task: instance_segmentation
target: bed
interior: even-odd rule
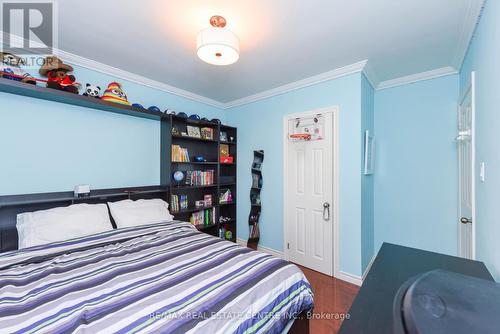
[[[305,333],[308,329],[307,320],[297,320],[313,309],[313,295],[309,283],[298,267],[282,260],[197,231],[191,224],[178,221],[166,221],[143,226],[116,229],[79,238],[7,252],[0,254],[0,327],[3,333],[53,333],[64,332],[97,333],[278,333],[288,332]]]

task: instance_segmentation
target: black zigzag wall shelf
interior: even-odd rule
[[[250,229],[249,238],[246,245],[250,248],[257,249],[260,238],[259,220],[261,213],[262,206],[261,203],[261,192],[263,184],[262,167],[263,162],[264,158],[264,150],[258,150],[254,152],[254,158],[251,169],[252,181],[252,186],[250,190],[250,197],[251,205],[249,217],[249,227]]]

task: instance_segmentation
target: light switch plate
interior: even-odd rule
[[[479,177],[481,182],[485,182],[485,164],[486,163],[482,162],[480,164],[480,175]]]

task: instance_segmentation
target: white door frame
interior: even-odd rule
[[[470,92],[471,106],[471,158],[472,162],[471,167],[471,201],[472,207],[471,211],[472,217],[471,235],[472,251],[472,260],[476,260],[476,226],[477,222],[476,217],[476,198],[475,194],[476,184],[476,172],[475,127],[476,97],[476,71],[471,71],[470,80],[466,89],[460,99],[458,105],[458,113],[460,113],[460,108]],[[458,190],[458,207],[457,209],[458,213],[457,217],[458,237],[457,254],[461,254],[461,231],[460,220],[461,216],[460,207],[460,187]],[[458,175],[458,187],[461,184],[460,175]]]
[[[333,124],[332,134],[333,158],[333,179],[332,177],[333,187],[332,213],[333,221],[333,234],[332,238],[333,242],[333,274],[336,278],[339,273],[340,246],[339,248],[340,240],[339,236],[340,224],[340,216],[339,195],[340,191],[339,180],[339,129],[339,106],[332,106],[330,107],[322,108],[308,111],[290,114],[283,116],[283,224],[284,242],[283,246],[285,259],[289,261],[289,251],[287,246],[289,222],[288,221],[288,214],[287,191],[288,167],[287,163],[288,159],[288,147],[289,143],[288,132],[288,121],[298,118],[312,117],[318,114],[332,114]]]

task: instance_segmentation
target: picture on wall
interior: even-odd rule
[[[370,135],[370,131],[366,129],[365,133],[364,158],[364,173],[365,175],[369,175],[373,174],[374,170],[374,137],[373,135]]]

